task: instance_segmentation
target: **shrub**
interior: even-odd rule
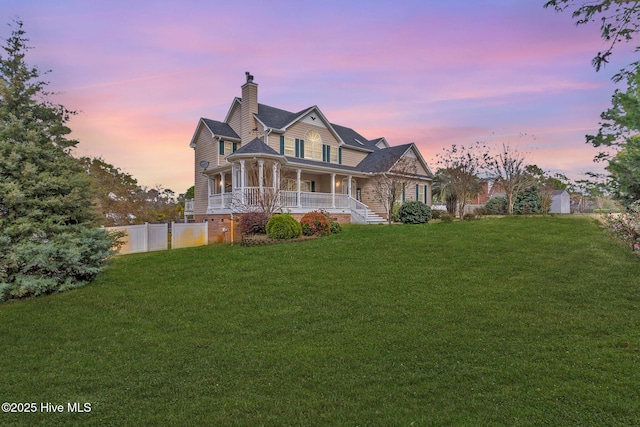
[[[432,209],[431,214],[432,212],[432,219],[440,219],[442,215],[445,215],[449,213],[445,210],[437,209]]]
[[[336,221],[334,221],[330,219],[330,230],[331,234],[336,234],[341,232],[342,230],[342,228],[340,224]]]
[[[303,232],[301,226],[290,214],[279,214],[271,217],[266,226],[266,231],[268,236],[274,239],[289,239],[297,237]]]
[[[264,212],[250,212],[242,215],[240,219],[239,224],[240,229],[243,234],[266,234],[266,226],[270,218],[268,214]]]
[[[399,212],[401,207],[401,204],[399,203],[394,203],[393,208],[391,214],[391,218],[392,222],[401,222],[401,220],[399,216]]]
[[[441,221],[445,223],[452,223],[455,217],[447,212],[443,212],[440,216]]]
[[[476,215],[472,213],[467,213],[463,215],[463,220],[467,221],[474,220],[476,219]]]
[[[327,214],[321,211],[313,211],[304,215],[301,219],[300,224],[302,228],[302,233],[307,236],[316,235],[320,236],[323,235],[329,235],[331,232],[331,221]]]
[[[507,212],[507,201],[506,197],[500,196],[496,196],[487,201],[484,206],[486,213],[490,215],[505,215]]]
[[[410,201],[403,203],[399,210],[398,215],[401,222],[405,224],[419,224],[428,222],[432,217],[431,208],[422,202],[418,201]]]
[[[478,217],[486,215],[486,210],[482,205],[481,207],[477,207],[475,208],[473,213]]]
[[[618,214],[614,213],[610,213],[604,216],[606,226],[609,233],[621,241],[630,246],[631,250],[640,254],[640,200],[629,205],[623,212]]]

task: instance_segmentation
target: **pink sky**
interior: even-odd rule
[[[434,171],[436,153],[454,144],[467,145],[481,140],[496,148],[506,143],[526,153],[528,161],[548,171],[563,173],[580,180],[586,171],[602,171],[602,165],[591,162],[597,150],[585,143],[585,134],[597,132],[600,113],[608,108],[615,87],[609,78],[632,59],[629,46],[619,47],[607,68],[597,74],[590,66],[591,58],[604,47],[596,26],[575,27],[569,13],[560,14],[542,7],[543,0],[475,0],[317,1],[93,1],[3,0],[0,11],[8,24],[15,16],[22,20],[32,47],[26,61],[52,73],[45,75],[51,91],[59,92],[53,100],[80,113],[69,123],[79,143],[77,155],[99,156],[134,176],[143,186],[161,185],[182,194],[193,182],[193,151],[188,145],[200,116],[223,121],[233,98],[239,96],[245,70],[251,72],[259,86],[259,102],[294,112],[316,104],[331,122],[351,127],[368,138],[384,136],[392,145],[415,142]],[[4,25],[3,39],[12,29]]]

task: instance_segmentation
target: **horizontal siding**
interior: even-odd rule
[[[194,180],[195,184],[194,203],[194,210],[195,214],[205,214],[208,204],[208,191],[207,178],[201,174],[202,169],[199,165],[201,161],[205,160],[210,162],[211,167],[216,165],[218,154],[218,147],[217,140],[213,139],[209,130],[202,125],[196,139],[194,154]]]
[[[351,149],[343,145],[342,152],[342,164],[345,165],[355,167],[366,157],[368,153]]]

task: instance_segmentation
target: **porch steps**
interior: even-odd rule
[[[382,217],[375,213],[368,210],[367,214],[366,223],[369,224],[382,224],[386,223],[386,220]]]

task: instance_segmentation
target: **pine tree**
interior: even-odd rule
[[[44,90],[47,83],[40,80],[39,68],[27,66],[24,56],[29,49],[21,21],[16,21],[11,35],[2,48],[5,54],[0,56],[0,300],[45,294],[80,286],[94,279],[110,255],[114,238],[95,226],[96,214],[91,202],[90,188],[87,176],[77,161],[69,154],[77,142],[66,137],[71,131],[66,124],[74,112],[47,100],[50,94]]]

